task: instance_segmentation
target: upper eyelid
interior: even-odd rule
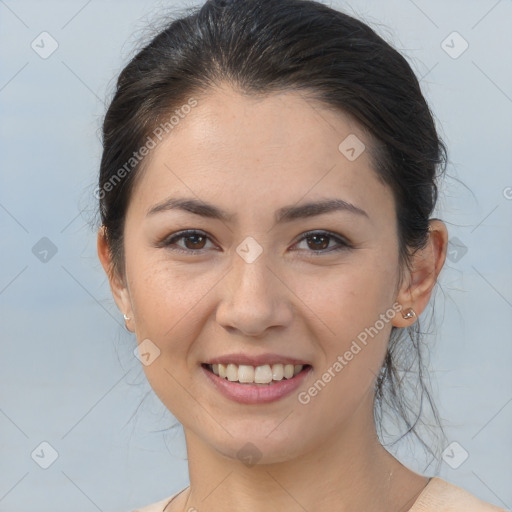
[[[163,247],[171,245],[171,241],[177,241],[186,238],[187,236],[198,235],[203,236],[213,243],[217,243],[213,237],[207,233],[200,230],[185,230],[173,234],[162,239],[162,240],[158,245],[159,247]],[[199,249],[195,250],[191,249],[185,249],[180,247],[181,250],[193,253],[202,251],[205,249]]]
[[[342,235],[330,232],[331,231],[321,230],[311,230],[305,232],[301,234],[299,239],[297,241],[301,241],[311,236],[318,235],[325,235],[338,240],[339,241],[346,244],[349,244],[349,241]]]
[[[303,233],[300,237],[293,245],[295,245],[314,235],[324,235],[329,237],[337,241],[337,246],[329,249],[325,249],[317,251],[309,250],[309,253],[318,255],[322,254],[326,254],[334,251],[334,250],[342,248],[349,249],[354,248],[351,242],[347,240],[344,236],[329,232],[329,231],[318,230],[314,230]]]

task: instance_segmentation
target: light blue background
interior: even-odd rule
[[[88,223],[95,216],[93,192],[100,156],[99,128],[116,76],[133,53],[137,39],[148,34],[147,23],[158,19],[158,13],[179,3],[146,1],[50,1],[0,0],[0,219],[2,248],[0,254],[0,511],[125,511],[163,498],[188,485],[186,454],[180,426],[165,435],[157,431],[167,427],[173,419],[151,392],[137,360],[131,355],[136,342],[124,328],[96,255],[95,232]],[[437,403],[447,424],[448,437],[468,450],[469,457],[457,470],[441,463],[441,476],[502,507],[512,508],[512,340],[512,229],[512,136],[512,3],[508,1],[361,0],[332,3],[367,22],[408,57],[419,77],[449,148],[450,163],[440,199],[438,216],[447,221],[452,245],[457,237],[468,249],[458,261],[454,251],[443,270],[435,302],[437,338],[432,338],[432,375]],[[36,464],[30,454],[43,440],[51,444],[60,455],[46,471]],[[48,31],[60,46],[48,59],[42,59],[30,46],[42,31]],[[469,43],[469,48],[455,60],[441,48],[441,42],[455,30]],[[58,252],[44,264],[31,251],[41,237],[49,237]],[[407,448],[402,450],[403,460],[420,472],[421,465]]]

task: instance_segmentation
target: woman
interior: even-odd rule
[[[375,409],[390,396],[400,400],[395,357],[405,347],[419,350],[418,316],[425,310],[445,260],[448,239],[445,223],[430,217],[436,204],[438,179],[447,157],[417,80],[406,60],[363,23],[317,2],[298,0],[238,0],[210,2],[164,29],[123,70],[103,125],[103,152],[98,193],[102,223],[98,236],[98,253],[127,328],[136,334],[142,366],[155,393],[184,427],[189,463],[190,486],[177,494],[140,510],[144,512],[376,510],[381,512],[443,510],[486,511],[501,510],[438,478],[421,475],[404,466],[383,447],[377,435]]]

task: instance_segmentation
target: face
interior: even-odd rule
[[[379,181],[370,161],[370,141],[352,119],[291,91],[262,98],[245,97],[225,87],[198,99],[198,104],[153,151],[131,197],[125,224],[125,286],[118,299],[146,355],[145,374],[160,399],[192,435],[217,452],[233,458],[248,441],[257,447],[264,462],[284,461],[310,450],[346,429],[363,405],[369,413],[375,379],[383,360],[395,313],[399,265],[395,207],[391,190]],[[207,363],[242,364],[226,369],[231,378],[252,380],[251,368],[264,380],[273,372],[273,384],[243,384],[215,375]],[[279,363],[304,364],[295,377],[281,380]]]

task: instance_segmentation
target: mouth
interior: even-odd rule
[[[283,363],[265,364],[256,366],[241,364],[240,365],[231,363],[227,364],[217,363],[212,364],[206,363],[202,363],[202,367],[209,372],[224,380],[237,384],[242,384],[263,387],[267,387],[275,385],[280,382],[294,379],[301,375],[310,371],[313,367],[308,364],[287,364]]]

